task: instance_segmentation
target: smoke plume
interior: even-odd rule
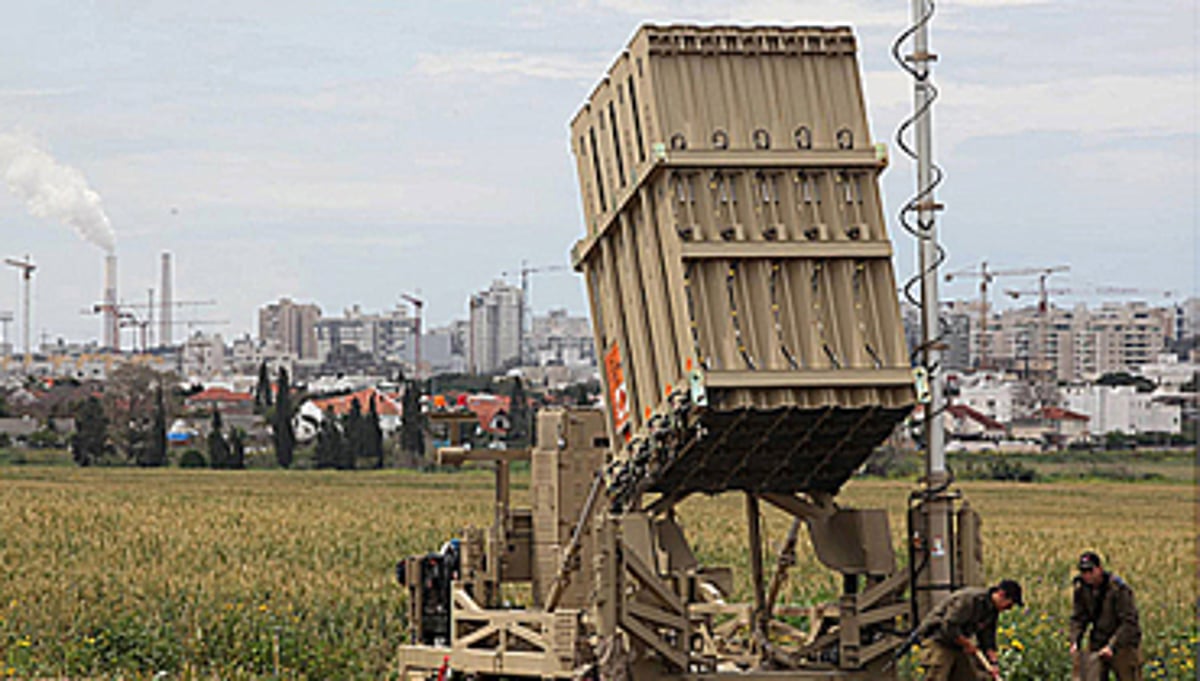
[[[111,253],[115,248],[115,236],[109,219],[103,209],[100,196],[88,186],[86,179],[77,169],[61,164],[45,151],[39,148],[33,140],[19,134],[0,134],[0,172],[10,190],[25,201],[28,212],[36,217],[57,220],[72,227],[81,237]]]

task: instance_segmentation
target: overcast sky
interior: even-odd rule
[[[7,2],[0,28],[0,132],[32,136],[61,163],[78,168],[101,197],[116,234],[122,299],[142,301],[157,282],[159,253],[174,253],[176,299],[218,299],[193,315],[230,320],[226,337],[254,330],[256,308],[283,295],[317,303],[330,315],[355,302],[370,310],[393,307],[402,291],[421,291],[431,324],[466,316],[466,296],[522,262],[563,265],[583,226],[566,125],[607,65],[642,22],[851,24],[857,30],[874,137],[893,148],[884,188],[900,274],[914,271],[912,244],[895,227],[894,212],[912,191],[911,173],[891,139],[911,100],[911,86],[889,59],[890,44],[907,22],[908,2],[856,0],[473,2],[249,0],[237,3],[130,0]],[[1192,293],[1197,285],[1197,12],[1194,0],[1129,1],[946,0],[932,26],[936,81],[944,92],[935,114],[937,159],[947,169],[941,230],[953,270],[987,259],[993,268],[1071,264],[1063,286],[1116,285]],[[0,189],[0,256],[31,254],[40,267],[35,279],[34,330],[75,340],[99,336],[99,320],[79,313],[100,297],[102,251],[59,223],[29,215],[22,200]],[[532,305],[586,311],[577,274],[535,276]],[[17,307],[17,273],[0,272],[0,311]],[[943,287],[947,297],[974,295],[972,282]]]

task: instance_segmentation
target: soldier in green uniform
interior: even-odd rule
[[[977,650],[982,649],[994,668],[997,660],[996,629],[999,614],[1017,605],[1024,606],[1021,586],[1014,580],[1006,579],[991,588],[969,587],[957,590],[935,607],[922,621],[916,634],[922,642],[921,664],[926,670],[925,681],[975,681],[989,678],[976,660]]]
[[[1100,557],[1093,551],[1082,553],[1079,562],[1079,574],[1074,580],[1073,611],[1070,622],[1070,647],[1073,658],[1083,663],[1078,665],[1083,681],[1103,681],[1110,678],[1109,673],[1114,673],[1118,681],[1141,681],[1141,631],[1133,592],[1129,585],[1118,576],[1103,570]],[[1088,634],[1088,654],[1082,651],[1084,633]]]

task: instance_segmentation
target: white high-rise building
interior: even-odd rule
[[[522,293],[519,287],[513,286],[501,280],[496,280],[489,289],[473,295],[469,302],[470,313],[468,347],[469,368],[475,373],[491,373],[507,369],[519,363],[521,334]]]

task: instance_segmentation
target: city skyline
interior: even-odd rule
[[[910,105],[909,85],[886,52],[906,22],[906,3],[650,2],[382,7],[261,2],[237,11],[122,0],[88,6],[57,2],[17,8],[1,31],[0,134],[26,133],[63,164],[78,169],[102,198],[116,234],[121,299],[141,303],[158,283],[158,255],[173,252],[176,300],[217,299],[220,306],[197,316],[233,321],[217,330],[229,338],[253,331],[257,308],[284,296],[338,311],[357,303],[368,309],[391,309],[405,290],[425,296],[427,327],[467,317],[470,295],[526,260],[533,265],[565,265],[570,247],[583,231],[565,124],[641,20],[764,23],[849,23],[856,28],[874,139],[888,144],[893,162],[882,183],[901,282],[913,271],[912,243],[895,226],[894,211],[911,193],[911,172],[896,150],[891,135]],[[948,205],[941,223],[953,270],[987,261],[996,268],[1072,264],[1072,273],[1054,283],[1078,287],[1109,284],[1178,291],[1180,300],[1195,292],[1196,172],[1195,151],[1194,6],[1174,1],[1147,12],[1110,2],[1068,6],[1034,0],[974,0],[944,5],[932,29],[942,99],[935,110],[937,157],[950,174],[938,197]],[[28,214],[19,196],[0,194],[0,257],[34,257],[34,337],[99,338],[100,319],[78,313],[100,300],[103,250],[78,239],[68,228]],[[569,272],[534,275],[530,305],[538,311],[559,307],[586,314],[581,280]],[[0,274],[0,310],[17,311],[17,273]],[[943,286],[944,299],[972,299],[975,281]],[[1111,57],[1113,44],[1139,44],[1137,64]]]

